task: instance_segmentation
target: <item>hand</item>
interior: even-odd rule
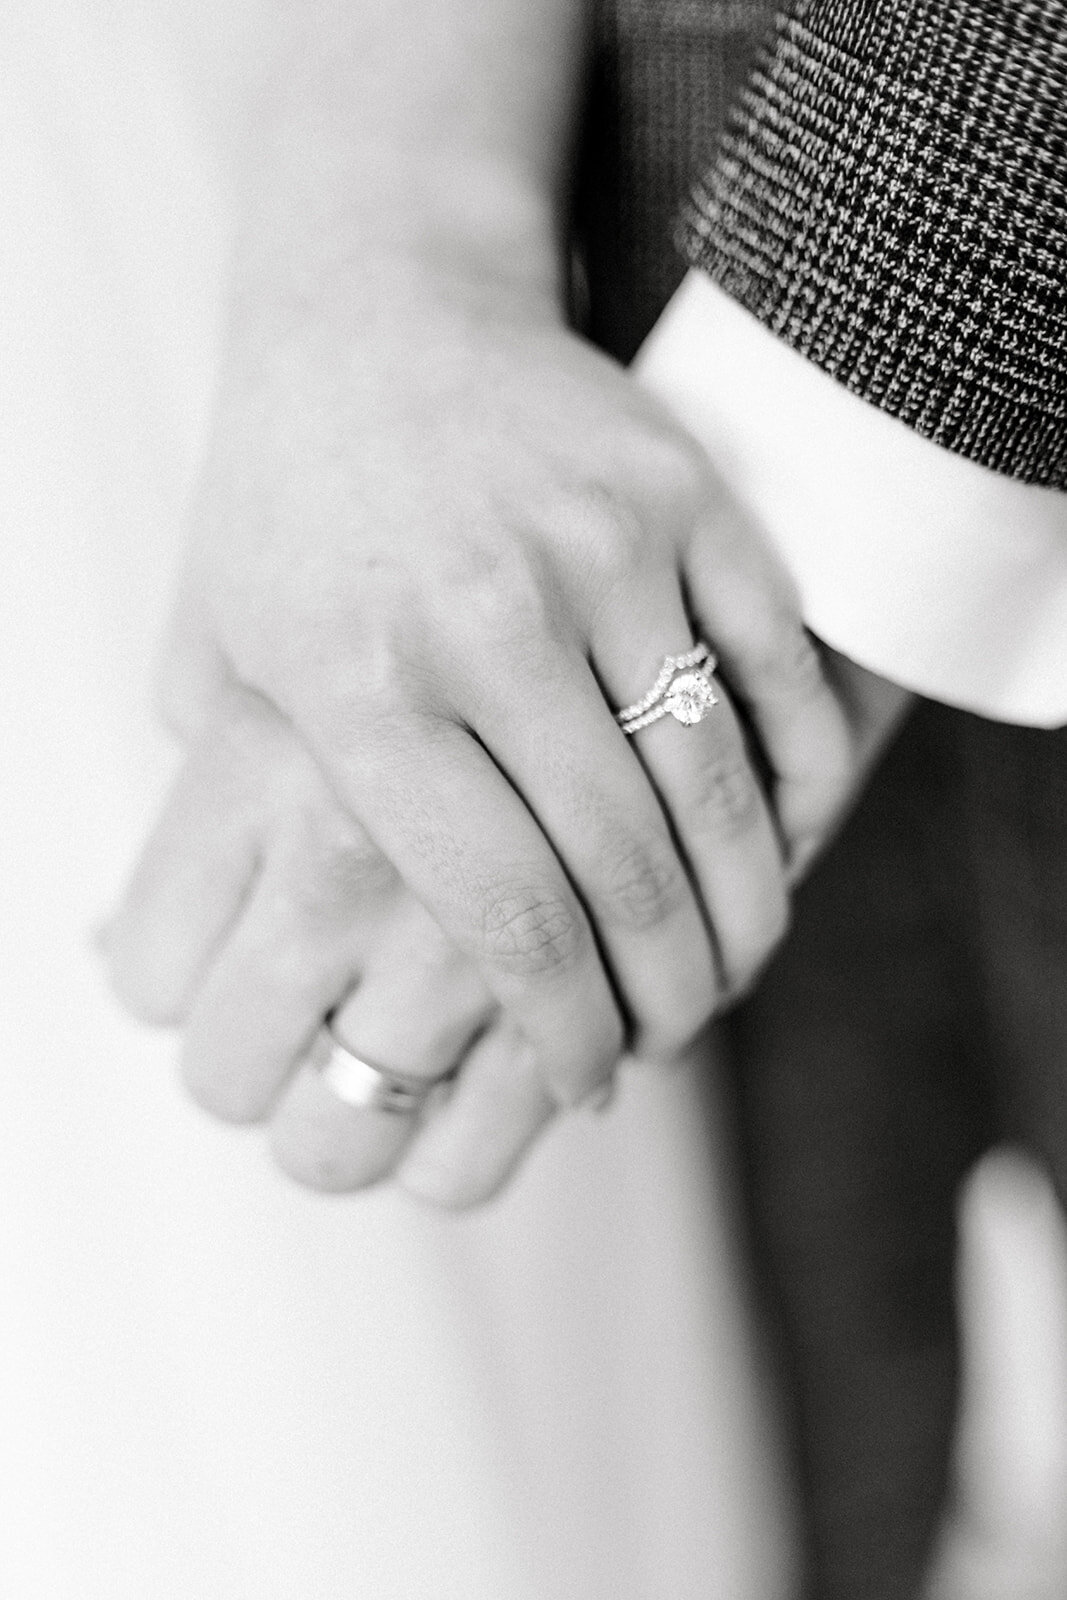
[[[825,834],[854,774],[850,732],[780,570],[718,486],[700,450],[630,378],[563,328],[550,301],[502,281],[405,272],[401,295],[377,284],[373,313],[352,294],[240,316],[199,510],[170,690],[179,699],[190,663],[210,658],[279,705],[308,742],[344,809],[360,821],[530,1043],[553,1093],[572,1103],[606,1079],[625,1044],[655,1058],[675,1055],[726,998],[748,985],[782,933],[788,912],[783,861],[801,861]],[[719,654],[730,692],[698,728],[684,730],[669,718],[627,741],[610,712],[647,688],[664,657],[703,635]]]
[[[394,1172],[411,1192],[440,1206],[467,1206],[487,1200],[507,1180],[554,1113],[530,1046],[504,1018],[477,974],[404,887],[393,869],[335,800],[286,722],[262,698],[231,687],[216,694],[212,718],[191,734],[185,762],[107,934],[106,951],[113,985],[133,1012],[154,1023],[184,1024],[183,1075],[193,1097],[213,1114],[238,1122],[269,1120],[275,1159],[297,1181],[328,1192],[356,1190]],[[308,1056],[323,1016],[332,1012],[334,1030],[355,1052],[414,1076],[436,1077],[460,1065],[456,1083],[435,1097],[422,1118],[350,1109],[327,1088]],[[856,743],[868,764],[894,727],[908,696],[836,655],[828,663],[850,712]]]
[[[246,692],[230,691],[197,734],[105,939],[111,983],[132,1011],[150,1022],[184,1025],[183,1076],[192,1096],[211,1113],[234,1122],[268,1121],[278,1163],[300,1182],[331,1192],[360,1188],[400,1168],[401,1180],[411,1192],[442,1206],[468,1205],[487,1199],[505,1181],[554,1112],[530,1048],[506,1021],[470,962],[448,941],[359,827],[340,809],[290,729],[265,701]],[[422,1118],[348,1107],[328,1087],[307,1057],[324,1015],[332,1011],[335,1033],[357,1053],[414,1076],[436,1077],[463,1063],[459,1080],[432,1100]]]

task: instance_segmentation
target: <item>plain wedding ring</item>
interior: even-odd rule
[[[358,1056],[340,1042],[328,1017],[319,1031],[313,1058],[323,1081],[342,1102],[353,1108],[385,1111],[396,1114],[407,1114],[419,1111],[435,1087],[453,1075],[451,1071],[431,1078],[424,1078],[392,1070]]]

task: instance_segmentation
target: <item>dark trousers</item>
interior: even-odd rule
[[[960,1179],[979,1154],[1001,1138],[1021,1141],[1045,1158],[1063,1195],[1067,1181],[1067,735],[1007,729],[933,707],[922,707],[908,724],[846,831],[799,897],[792,936],[755,996],[729,1023],[755,1251],[782,1360],[783,1394],[792,1412],[812,1578],[816,1600],[915,1600],[934,1527],[942,1511],[956,1402],[957,1342],[954,1308],[954,1210]],[[630,358],[684,273],[671,241],[673,219],[689,184],[708,161],[728,106],[743,82],[774,0],[598,0],[583,149],[575,193],[576,314],[589,335],[624,361]]]
[[[1004,728],[941,708],[923,705],[909,722],[846,830],[799,896],[792,933],[757,993],[728,1023],[753,1235],[793,1422],[810,1560],[810,1594],[820,1600],[915,1600],[944,1498],[956,1405],[958,1338],[954,1306],[955,1206],[964,1172],[991,1144],[1010,1139],[1038,1154],[1067,1198],[1067,733]]]

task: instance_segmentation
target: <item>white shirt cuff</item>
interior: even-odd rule
[[[638,355],[634,370],[705,446],[729,486],[761,521],[799,586],[807,626],[833,647],[888,679],[931,698],[1007,721],[1043,726],[1067,724],[1067,494],[1005,478],[924,439],[896,419],[858,398],[782,342],[700,272],[691,270]]]

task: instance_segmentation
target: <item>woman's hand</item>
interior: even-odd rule
[[[399,1169],[408,1190],[439,1205],[463,1206],[487,1199],[507,1177],[554,1112],[530,1048],[504,1018],[476,971],[402,885],[395,872],[327,790],[317,769],[283,720],[260,697],[232,690],[193,742],[104,942],[112,983],[131,1011],[149,1021],[183,1025],[183,1077],[194,1099],[216,1116],[238,1123],[268,1120],[275,1158],[296,1180],[325,1191],[355,1190]],[[349,1107],[327,1086],[315,1062],[315,1036],[330,1011],[336,1035],[362,1056],[417,1078],[435,1079],[463,1063],[458,1082],[432,1097],[422,1117]]]
[[[226,671],[277,703],[306,739],[339,799],[483,977],[487,988],[528,1041],[555,1096],[574,1103],[605,1080],[626,1044],[651,1057],[677,1054],[724,1000],[749,984],[782,933],[787,916],[786,871],[817,847],[854,773],[850,730],[801,623],[791,587],[686,434],[628,376],[562,326],[551,299],[523,284],[408,259],[378,274],[363,266],[345,295],[251,297],[235,326],[171,667],[172,699],[198,659],[218,657]],[[704,636],[719,656],[727,693],[698,727],[682,728],[670,717],[627,740],[611,711],[643,694],[664,660]]]
[[[249,829],[235,822],[231,848],[183,853],[187,827],[164,825],[116,933],[118,984],[133,999],[156,940],[177,1001],[167,1006],[150,984],[147,1010],[177,1015],[189,1003],[188,1074],[203,1098],[231,1115],[259,1115],[322,1015],[392,936],[367,910],[384,858],[480,977],[482,1000],[524,1043],[524,1072],[570,1103],[608,1076],[625,1043],[660,1059],[677,1053],[726,998],[749,983],[785,926],[787,884],[823,840],[857,769],[846,709],[828,685],[788,583],[691,440],[633,380],[565,329],[556,294],[561,207],[581,62],[580,17],[566,0],[505,0],[490,9],[434,0],[413,19],[388,7],[287,7],[264,94],[217,415],[163,688],[173,718],[194,725],[237,683],[285,713],[332,791],[335,825],[351,829],[352,883],[338,895],[330,845],[314,891],[298,889],[318,844],[287,829],[285,784],[271,822],[280,840],[258,873]],[[627,740],[611,712],[644,693],[664,661],[704,636],[720,655],[727,693],[697,727],[666,719]],[[199,742],[200,790],[237,818],[276,794],[267,777],[247,795]],[[271,1003],[252,1007],[260,940],[285,972]],[[206,911],[188,919],[185,882]],[[234,884],[249,891],[237,914]]]

